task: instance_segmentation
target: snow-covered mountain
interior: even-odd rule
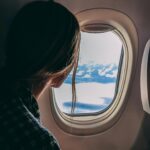
[[[107,64],[105,65],[101,64],[103,65],[95,64],[96,65],[92,64],[85,64],[83,65],[79,65],[77,70],[76,79],[76,83],[87,83],[91,82],[102,83],[112,83],[116,82],[118,70],[118,66],[115,64]],[[64,83],[71,84],[72,80],[72,71],[67,78]]]

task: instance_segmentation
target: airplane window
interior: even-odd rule
[[[123,58],[123,43],[118,34],[114,31],[108,31],[104,32],[95,33],[87,32],[81,32],[81,36],[80,53],[79,62],[76,76],[76,80],[77,100],[74,112],[75,115],[89,115],[98,114],[103,112],[108,109],[115,100],[116,94],[117,96],[117,91],[121,69],[122,62]],[[56,103],[61,112],[66,114],[71,115],[72,98],[72,86],[71,88],[72,80],[72,71],[59,89],[54,89],[54,94]]]

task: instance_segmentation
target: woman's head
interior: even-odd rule
[[[37,2],[33,2],[23,7],[18,13],[14,19],[11,26],[7,36],[6,45],[6,65],[5,70],[10,73],[11,71],[11,75],[10,79],[16,82],[23,80],[30,80],[34,82],[46,82],[49,78],[53,79],[52,84],[57,87],[64,79],[73,66],[77,66],[78,52],[78,45],[80,37],[79,25],[76,19],[73,14],[69,12],[66,8],[57,3],[53,2],[39,1]]]

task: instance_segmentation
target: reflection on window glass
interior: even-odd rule
[[[114,99],[116,92],[117,84],[118,80],[117,80],[121,62],[120,64],[122,53],[123,44],[118,35],[112,31],[102,33],[91,33],[81,32],[81,37],[80,52],[79,63],[76,76],[77,101],[74,114],[91,114],[103,111],[107,109],[112,103]],[[59,89],[54,89],[55,99],[56,97],[56,103],[61,111],[67,114],[71,114],[72,98],[72,86],[71,88],[72,80],[72,71]]]

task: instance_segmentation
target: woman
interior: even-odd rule
[[[80,36],[79,25],[76,19],[66,8],[55,2],[37,1],[39,2],[33,2],[23,7],[15,17],[10,28],[6,41],[6,63],[0,72],[0,109],[0,149],[5,150],[30,150],[28,149],[37,150],[58,150],[59,147],[55,139],[50,132],[45,129],[40,123],[38,107],[36,100],[47,86],[54,87],[59,87],[73,67],[74,67],[73,84],[78,60],[78,48]],[[75,100],[75,86],[73,85],[73,97]]]

